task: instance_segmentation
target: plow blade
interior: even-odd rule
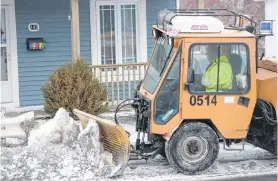
[[[130,145],[129,138],[127,133],[122,127],[115,123],[110,120],[103,119],[99,117],[86,113],[76,109],[74,109],[73,112],[80,120],[82,124],[82,127],[85,128],[90,120],[94,120],[99,124],[100,134],[100,141],[103,145],[105,151],[110,152],[113,156],[113,165],[110,165],[114,167],[114,168],[108,177],[112,177],[116,176],[121,175],[127,165],[129,159]]]

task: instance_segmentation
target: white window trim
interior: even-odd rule
[[[14,5],[15,4],[15,0],[2,0],[1,2],[1,6],[4,5]]]
[[[1,2],[1,6],[7,6],[7,7],[9,14],[8,14],[10,30],[9,35],[9,43],[10,53],[7,55],[10,56],[11,66],[11,75],[12,75],[11,79],[12,83],[11,84],[12,98],[12,102],[10,103],[1,103],[1,107],[11,108],[20,107],[19,90],[18,68],[18,63],[17,44],[17,40],[15,11],[15,0],[2,0]]]
[[[97,7],[101,4],[102,5],[113,5],[114,7],[115,31],[115,33],[119,33],[117,32],[118,26],[117,22],[116,24],[118,18],[116,10],[117,10],[116,6],[118,5],[114,2],[108,1],[96,1],[96,17],[95,15],[96,21],[96,27],[98,27],[100,24],[100,20],[99,7]],[[98,56],[96,65],[101,65],[101,59],[100,57],[101,47],[99,46],[101,41],[100,30],[97,28],[97,37],[96,41],[97,43],[97,47],[95,48],[96,52],[95,52]],[[119,62],[117,55],[117,52],[120,52],[119,49],[122,47],[118,46],[115,46],[115,50],[116,52],[114,52],[115,57],[112,58],[116,58],[116,63],[120,63]],[[120,39],[116,34],[115,39],[115,45],[120,45]],[[113,65],[113,62],[112,63]]]
[[[139,17],[138,15],[139,20],[138,29],[140,33],[139,42],[139,58],[137,62],[147,62],[147,34],[146,7],[146,0],[138,0],[139,10]],[[97,38],[98,40],[97,33],[97,2],[103,1],[104,2],[111,2],[111,0],[89,0],[90,4],[90,17],[91,37],[91,49],[92,65],[98,65],[100,61],[100,59],[98,62],[98,43]],[[120,2],[128,2],[128,0],[120,0]]]
[[[179,5],[180,1],[181,0],[176,0],[176,9],[179,9],[180,7],[180,3]]]

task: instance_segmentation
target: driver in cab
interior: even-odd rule
[[[232,68],[226,56],[220,56],[220,58],[218,58],[218,47],[220,46],[214,45],[210,45],[206,48],[206,52],[209,63],[210,62],[202,78],[201,82],[204,87],[205,87],[207,93],[208,92],[217,92],[217,83],[218,85],[218,89],[221,90],[228,90],[232,89],[232,85],[233,75]],[[219,79],[217,82],[218,72],[218,63],[219,65]]]

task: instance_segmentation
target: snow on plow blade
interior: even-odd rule
[[[112,153],[113,157],[113,164],[114,168],[108,177],[112,177],[116,176],[121,175],[127,165],[129,159],[130,145],[128,134],[126,132],[122,127],[115,123],[109,120],[103,119],[99,117],[86,113],[76,109],[75,110],[74,108],[73,113],[77,115],[81,122],[84,129],[86,127],[90,119],[94,120],[99,124],[100,132],[100,141],[103,145],[105,151]]]

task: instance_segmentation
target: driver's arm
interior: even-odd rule
[[[206,87],[207,88],[211,88],[216,87],[217,81],[216,82],[217,78],[217,66],[214,66],[212,67],[206,72],[205,73],[203,76],[201,81],[202,85]]]

